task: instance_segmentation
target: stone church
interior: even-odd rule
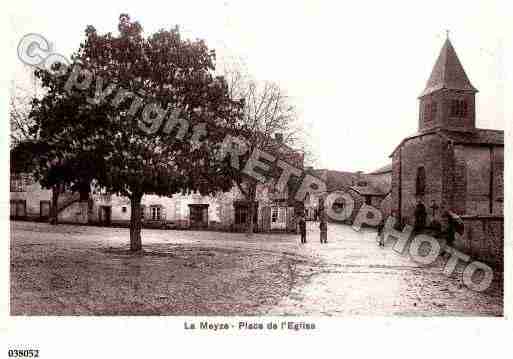
[[[395,149],[392,154],[392,214],[404,224],[414,225],[419,222],[419,212],[421,227],[432,227],[446,229],[448,224],[447,213],[470,218],[502,217],[504,194],[503,188],[504,148],[504,135],[503,131],[476,128],[476,95],[478,91],[471,83],[449,39],[446,39],[425,88],[419,97],[418,132],[404,139]]]

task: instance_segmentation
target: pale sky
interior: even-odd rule
[[[68,2],[17,0],[11,4],[8,27],[13,68],[19,79],[23,68],[16,56],[16,44],[24,34],[32,32],[41,34],[54,43],[56,50],[67,56],[79,46],[86,25],[93,24],[99,32],[116,32],[119,14],[125,12],[140,22],[147,33],[178,24],[187,37],[206,39],[208,46],[217,49],[219,55],[243,59],[252,75],[258,80],[276,81],[291,97],[310,132],[320,168],[353,171],[370,171],[389,163],[389,155],[402,138],[417,130],[418,108],[417,97],[423,90],[449,28],[451,40],[472,84],[480,91],[477,96],[477,126],[483,128],[504,129],[504,34],[513,33],[513,26],[505,21],[507,15],[498,8],[498,1],[337,1],[236,1],[232,0],[188,1],[106,1]]]

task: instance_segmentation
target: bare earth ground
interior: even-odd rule
[[[442,272],[443,260],[430,267],[420,267],[407,256],[400,256],[388,246],[384,249],[377,247],[375,232],[370,230],[355,231],[349,226],[329,224],[328,244],[321,247],[316,223],[309,223],[309,244],[299,245],[297,236],[286,234],[256,234],[250,239],[244,234],[201,231],[143,230],[143,255],[128,254],[129,231],[125,229],[65,225],[53,226],[41,223],[11,222],[11,315],[337,315],[502,315],[502,286],[497,284],[485,293],[474,292],[464,287],[458,272],[448,279]]]

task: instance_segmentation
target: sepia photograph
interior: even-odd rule
[[[461,328],[461,340],[472,341],[472,336],[502,338],[512,334],[507,305],[511,254],[507,215],[509,205],[505,165],[511,116],[506,113],[508,80],[507,57],[513,31],[503,1],[368,1],[358,2],[298,1],[93,1],[86,3],[20,1],[6,5],[3,88],[5,128],[2,139],[5,171],[9,172],[9,191],[2,199],[4,237],[3,294],[7,357],[141,357],[144,350],[125,347],[123,352],[92,350],[109,346],[105,336],[136,328],[147,338],[155,332],[165,338],[166,325],[172,327],[173,339],[213,333],[243,336],[253,332],[277,337],[288,333],[311,338],[327,332],[334,339],[346,320],[359,323],[341,329],[346,342],[358,336],[355,346],[366,347],[359,333],[369,329],[382,346],[392,332],[427,324]],[[60,346],[88,335],[104,337],[80,354],[71,354]],[[484,328],[502,326],[500,336]]]

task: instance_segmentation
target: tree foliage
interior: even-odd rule
[[[39,69],[36,73],[46,91],[44,98],[35,101],[31,113],[35,123],[33,129],[40,140],[47,145],[47,150],[38,157],[42,177],[48,177],[48,171],[57,164],[73,165],[72,175],[94,179],[109,192],[129,197],[132,203],[131,224],[131,250],[141,250],[140,230],[141,226],[140,202],[144,194],[170,195],[182,192],[199,191],[202,195],[231,188],[230,171],[225,161],[219,161],[217,157],[225,132],[236,128],[241,105],[229,97],[228,86],[222,77],[215,76],[215,53],[201,40],[182,39],[178,28],[158,31],[145,37],[141,25],[124,13],[119,17],[118,34],[99,34],[92,25],[85,29],[85,39],[72,57],[72,63],[80,65],[81,72],[70,66],[61,76]],[[185,136],[179,139],[180,126],[169,126],[168,117],[170,112],[187,121]],[[153,104],[153,116],[143,117],[147,104]],[[204,126],[201,138],[194,137],[194,130]],[[70,78],[76,75],[77,86],[70,86]],[[136,98],[140,101],[138,111],[133,111]],[[123,100],[118,96],[123,93],[131,93]],[[159,110],[167,111],[164,117]]]

